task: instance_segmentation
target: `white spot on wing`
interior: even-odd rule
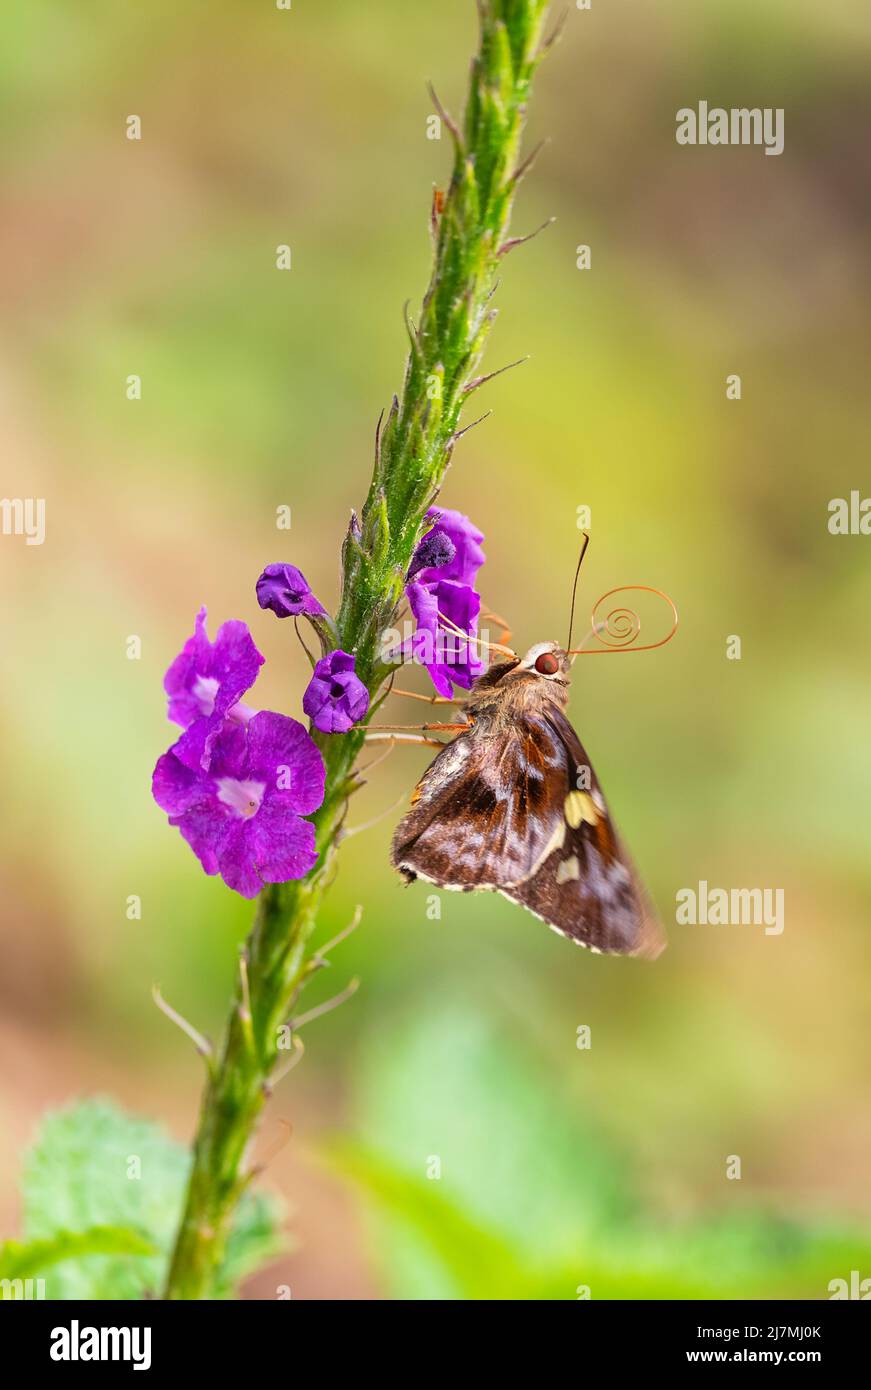
[[[558,885],[573,880],[579,880],[580,876],[580,867],[577,855],[573,855],[569,858],[561,862],[556,870],[555,880]]]

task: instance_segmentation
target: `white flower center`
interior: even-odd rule
[[[219,688],[219,683],[217,679],[208,677],[197,676],[192,689],[192,694],[199,704],[202,715],[206,716],[211,715],[214,709],[215,697]]]
[[[266,784],[250,780],[246,781],[225,777],[217,779],[218,799],[241,818],[251,818],[256,814],[260,807]]]

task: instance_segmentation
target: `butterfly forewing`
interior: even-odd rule
[[[392,863],[408,878],[421,877],[443,888],[500,891],[573,940],[604,952],[656,955],[663,942],[661,931],[613,827],[601,789],[575,731],[557,705],[549,702],[513,710],[512,719],[474,725],[438,755],[416,788],[412,808],[397,828],[392,847]]]
[[[461,735],[437,757],[416,788],[413,808],[402,821],[394,837],[392,855],[395,866],[453,889],[500,888],[527,879],[544,856],[553,827],[547,811],[549,788],[556,780],[564,781],[564,753],[552,730],[545,727],[534,729],[531,723],[509,727],[485,738],[476,728]]]

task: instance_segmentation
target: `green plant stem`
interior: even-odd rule
[[[439,112],[455,148],[450,187],[433,205],[434,268],[417,327],[407,318],[410,346],[403,389],[377,433],[374,474],[359,524],[354,516],[343,546],[343,585],[336,627],[339,647],[356,655],[356,669],[374,701],[389,669],[381,650],[382,633],[390,629],[403,596],[404,576],[451,457],[464,401],[483,382],[475,375],[495,312],[492,303],[500,262],[510,249],[507,225],[522,169],[518,155],[532,73],[549,45],[541,39],[547,0],[479,0],[480,46],[473,63],[463,130]],[[343,736],[317,736],[326,767],[326,798],[314,818],[319,858],[315,869],[303,880],[264,888],[242,958],[236,991],[220,1054],[210,1067],[193,1148],[192,1171],[165,1292],[167,1299],[208,1298],[236,1201],[254,1173],[246,1165],[246,1154],[278,1064],[290,1054],[280,1047],[297,995],[320,962],[309,946],[321,898],[331,878],[348,797],[359,783],[353,769],[365,735],[356,729]]]

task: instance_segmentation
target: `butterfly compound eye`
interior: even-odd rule
[[[551,652],[544,652],[537,657],[534,667],[537,673],[544,675],[555,675],[559,669],[559,662],[556,656]]]

